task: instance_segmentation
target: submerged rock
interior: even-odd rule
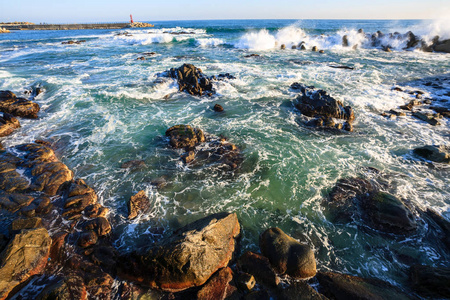
[[[37,115],[40,110],[40,108],[38,104],[23,98],[17,98],[15,94],[10,91],[0,91],[0,112],[8,113],[14,116],[36,119]]]
[[[157,288],[172,292],[181,291],[191,287],[203,285],[216,271],[227,266],[232,257],[235,250],[235,240],[240,232],[240,226],[235,213],[219,213],[200,219],[177,230],[174,234],[151,246],[131,254],[122,260],[121,271],[122,276],[153,288]]]
[[[224,111],[223,107],[221,105],[217,104],[215,104],[213,109],[215,110],[213,111],[220,112]]]
[[[348,178],[340,179],[330,193],[326,205],[328,210],[331,214],[331,217],[334,222],[351,222],[354,216],[358,216],[373,228],[387,233],[406,234],[416,229],[417,225],[414,217],[410,209],[401,200],[394,196],[384,192],[379,191],[378,187],[367,180],[356,177],[354,178]]]
[[[435,162],[444,163],[450,163],[450,147],[442,145],[438,146],[434,145],[425,145],[427,146],[420,147],[413,150],[414,154],[415,154],[424,158]]]
[[[349,275],[330,272],[319,272],[316,277],[320,284],[319,291],[331,299],[341,300],[356,299],[378,300],[389,299],[411,299],[411,297],[392,285],[379,279],[367,279]]]
[[[443,297],[447,299],[450,298],[450,268],[446,267],[434,267],[422,265],[415,265],[410,268],[410,276],[414,290],[415,290],[421,295],[426,297],[439,298]]]
[[[272,266],[277,273],[282,275],[285,274],[295,278],[302,279],[312,277],[316,274],[316,264],[314,254],[309,246],[301,244],[298,241],[287,235],[280,229],[275,227],[267,230],[261,235],[259,244],[262,254],[268,258]]]
[[[23,230],[13,238],[2,253],[0,259],[0,299],[5,299],[8,295],[15,287],[24,282],[29,278],[34,275],[42,273],[45,266],[46,266],[51,244],[51,239],[46,229],[42,228],[37,229]]]

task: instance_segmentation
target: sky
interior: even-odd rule
[[[193,20],[226,19],[425,19],[448,18],[450,23],[450,0],[307,0],[167,0],[55,0],[0,0],[0,22],[23,21],[38,23],[113,22],[128,22],[130,13],[135,21]]]

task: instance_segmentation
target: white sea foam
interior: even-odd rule
[[[200,39],[196,39],[196,42],[199,46],[204,47],[213,46],[217,46],[221,45],[225,43],[224,40],[217,38],[198,38]]]
[[[235,45],[236,48],[254,50],[269,50],[275,48],[276,40],[274,36],[270,34],[266,29],[256,32],[251,32],[247,33],[242,37],[240,39]]]

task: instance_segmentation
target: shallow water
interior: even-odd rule
[[[421,25],[421,21],[341,21],[313,20],[299,21],[275,20],[253,21],[209,21],[157,22],[154,29],[128,29],[133,36],[116,36],[121,30],[28,31],[0,35],[0,88],[12,90],[19,95],[27,87],[40,85],[46,91],[35,99],[42,108],[39,120],[21,120],[22,128],[1,141],[6,147],[43,138],[54,142],[60,159],[97,191],[101,203],[112,210],[110,216],[116,227],[117,247],[125,252],[132,245],[146,243],[181,225],[212,213],[226,210],[237,212],[243,229],[243,249],[258,250],[258,235],[267,228],[277,226],[289,234],[314,246],[319,269],[340,271],[356,275],[377,277],[400,285],[407,279],[407,261],[435,265],[445,264],[449,258],[442,246],[431,241],[425,223],[419,220],[418,234],[407,237],[382,235],[358,222],[343,225],[330,223],[324,213],[323,199],[339,178],[370,173],[366,167],[378,168],[391,186],[390,192],[411,202],[421,208],[432,207],[450,218],[449,167],[425,162],[412,155],[411,149],[428,144],[449,144],[449,121],[443,118],[441,126],[434,127],[411,117],[389,120],[379,115],[384,111],[404,104],[412,98],[407,94],[390,90],[396,84],[410,90],[423,89],[428,97],[443,100],[437,104],[448,105],[450,87],[445,85],[440,89],[425,87],[421,79],[448,73],[450,66],[449,54],[403,51],[404,40],[393,43],[394,52],[388,53],[364,43],[355,32],[361,27],[366,33],[420,30],[436,27]],[[186,166],[179,159],[179,153],[168,147],[165,130],[175,124],[191,124],[211,134],[226,136],[241,149],[245,158],[241,169],[233,173],[221,171],[217,165],[198,167]],[[355,110],[355,132],[338,134],[310,129],[301,125],[300,116],[291,103],[297,94],[288,87],[295,81],[322,88]],[[176,81],[170,80],[155,84],[156,73],[191,62],[210,76],[228,72],[237,78],[214,83],[217,95],[211,98],[199,98],[178,92]],[[126,220],[126,203],[131,195],[145,189],[153,203],[150,213],[133,222]],[[308,48],[317,45],[325,54],[288,49],[283,51],[276,49],[283,43],[288,46],[305,40]],[[148,167],[134,171],[120,168],[121,162],[143,159]],[[351,44],[359,43],[356,51],[341,46],[343,34],[349,34]],[[162,177],[168,184],[160,190],[151,185],[151,181]],[[62,40],[86,39],[82,45],[61,45]],[[211,108],[216,103],[222,104],[226,112],[217,115]],[[329,64],[351,65],[355,70],[332,69]],[[136,60],[144,52],[158,53],[144,61]],[[261,54],[259,58],[243,58],[250,53]],[[169,32],[189,32],[175,36]],[[434,31],[420,33],[431,36]]]

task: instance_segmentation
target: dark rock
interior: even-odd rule
[[[446,267],[434,267],[422,265],[415,265],[410,268],[410,276],[414,290],[415,290],[421,295],[425,297],[436,298],[450,298],[450,268]]]
[[[281,45],[280,49],[283,50],[287,49],[286,48],[286,45],[285,44],[281,44]]]
[[[414,217],[410,210],[405,205],[401,200],[387,193],[381,192],[374,192],[367,196],[361,196],[361,205],[364,212],[364,216],[368,223],[371,227],[385,232],[389,232],[399,234],[405,234],[409,232],[414,231],[417,227]]]
[[[197,128],[193,128],[189,125],[176,125],[166,130],[166,136],[170,136],[170,143],[172,147],[177,148],[190,148],[194,147],[199,144],[205,142],[205,138],[202,130]]]
[[[348,36],[346,35],[344,35],[342,39],[342,46],[345,47],[349,47]]]
[[[432,145],[425,145],[427,146],[420,147],[413,150],[414,154],[415,154],[424,158],[435,162],[446,163],[450,163],[450,147],[449,147],[442,145],[438,146]]]
[[[228,266],[219,270],[213,275],[211,277],[202,287],[197,293],[197,298],[195,299],[202,300],[218,300],[225,299],[229,285],[230,281],[234,278],[231,270]]]
[[[450,53],[450,39],[445,40],[441,41],[434,46],[434,51],[439,52]]]
[[[47,263],[47,261],[51,244],[51,240],[46,229],[42,228],[37,229],[23,230],[14,236],[5,249],[1,254],[0,261],[1,262],[0,269],[0,299],[5,299],[8,295],[15,287],[24,282],[29,278],[34,275],[42,273]]]
[[[443,237],[442,240],[449,250],[450,250],[450,222],[448,221],[442,216],[435,211],[435,210],[428,208],[425,213],[429,217],[440,227],[443,233]]]
[[[246,58],[256,57],[260,57],[260,55],[258,54],[250,54],[248,55],[243,56]]]
[[[277,291],[277,299],[282,300],[327,300],[328,298],[318,292],[304,281],[294,281],[288,286],[284,288],[279,288]]]
[[[244,300],[271,300],[270,294],[265,290],[259,290],[257,291],[253,291],[246,295],[245,294]]]
[[[240,289],[245,292],[252,290],[256,283],[254,276],[248,273],[247,273],[244,272],[239,274],[236,280],[239,288]]]
[[[187,225],[175,231],[173,235],[162,240],[156,244],[129,255],[121,260],[120,271],[122,277],[139,282],[152,288],[157,288],[171,292],[181,291],[191,287],[203,285],[216,271],[227,266],[233,255],[235,248],[235,240],[241,231],[236,214],[226,213],[220,213],[209,216]]]
[[[110,233],[111,231],[111,226],[109,222],[106,218],[102,217],[98,217],[96,218],[91,220],[87,222],[83,225],[84,230],[94,231],[99,237],[104,236]]]
[[[0,91],[0,112],[7,113],[16,116],[28,118],[36,119],[40,108],[38,104],[23,98],[17,98],[15,94],[10,91]]]
[[[436,117],[432,114],[424,113],[416,111],[412,113],[412,117],[413,116],[419,119],[428,123],[433,126],[440,125],[442,124],[436,119]]]
[[[317,52],[318,50],[317,46],[313,46],[312,49],[313,52]]]
[[[81,217],[82,213],[88,206],[93,205],[97,202],[97,196],[94,190],[87,185],[83,180],[79,179],[73,181],[67,182],[58,192],[63,195],[64,202],[64,208],[62,216],[69,220],[73,219],[77,219]]]
[[[145,60],[147,59],[143,56],[136,58],[136,60]]]
[[[200,69],[190,64],[185,64],[177,69],[172,68],[167,72],[168,76],[177,80],[179,87],[179,91],[185,91],[192,95],[201,96],[210,93],[214,92],[212,85],[208,77],[202,73]]]
[[[93,231],[87,231],[89,232],[84,232],[80,235],[79,242],[80,243],[78,243],[80,247],[85,248],[96,244],[98,240],[98,235]]]
[[[292,45],[291,48],[292,49],[294,50],[298,48],[297,47],[296,45]]]
[[[136,195],[132,196],[129,202],[128,207],[129,210],[128,219],[133,219],[142,213],[146,213],[149,210],[150,206],[150,201],[146,194],[145,195],[145,191],[141,190]]]
[[[404,92],[403,91],[403,89],[399,87],[395,87],[391,89],[394,91]]]
[[[105,207],[98,203],[93,203],[95,204],[88,205],[84,210],[84,215],[89,218],[104,217],[106,216],[109,211],[109,209]]]
[[[325,52],[326,51],[322,50],[317,51],[322,54],[325,53]]]
[[[275,227],[267,230],[261,235],[259,244],[262,254],[268,258],[275,271],[279,274],[285,274],[295,278],[302,279],[312,277],[316,274],[316,264],[314,254],[310,247],[299,243],[298,241],[287,235],[280,229]]]
[[[254,276],[256,278],[257,282],[266,285],[270,287],[275,287],[279,284],[280,280],[277,276],[272,268],[268,259],[264,256],[248,251],[242,255],[239,259],[238,264],[239,269]]]
[[[143,160],[130,160],[132,161],[127,161],[123,163],[122,162],[121,168],[130,169],[134,169],[145,168],[146,166],[145,161]]]
[[[191,162],[194,161],[195,157],[195,152],[193,151],[188,151],[181,155],[181,159],[182,159],[185,164],[186,162],[186,164]]]
[[[350,70],[354,70],[354,67],[345,66],[341,65],[327,65],[332,68],[346,69]]]
[[[348,120],[349,121],[354,121],[354,114],[352,108],[348,106],[344,107],[342,102],[338,101],[327,94],[327,92],[310,86],[303,86],[299,87],[301,92],[296,99],[297,102],[295,106],[299,109],[301,113],[309,117],[313,117],[318,116],[328,118],[328,117]]]
[[[306,50],[306,46],[303,44],[301,44],[300,49],[301,50]]]
[[[359,299],[375,300],[392,299],[411,299],[412,297],[402,292],[402,291],[388,283],[378,279],[366,279],[354,276],[329,272],[319,272],[316,277],[320,284],[319,291],[329,298],[338,300]]]
[[[408,39],[407,43],[406,48],[411,48],[415,47],[420,43],[420,39],[416,36],[410,31],[409,30],[406,34],[407,39]]]
[[[6,113],[3,113],[3,116],[0,116],[0,137],[3,137],[9,135],[16,129],[20,127],[20,124],[18,120],[10,114]]]
[[[222,106],[218,104],[215,104],[213,110],[214,108],[214,111],[218,112],[222,112],[224,110]]]

